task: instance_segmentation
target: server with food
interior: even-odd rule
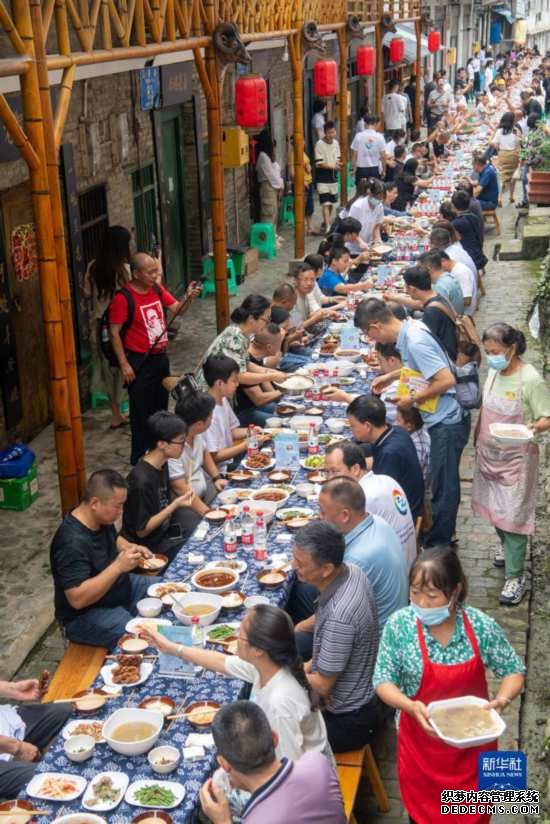
[[[482,751],[496,749],[498,737],[504,726],[494,711],[503,712],[523,689],[525,668],[500,627],[493,619],[479,610],[465,605],[468,585],[458,557],[451,548],[434,548],[425,551],[413,564],[410,574],[410,605],[390,617],[383,631],[373,679],[378,696],[391,707],[400,711],[398,722],[398,772],[401,795],[412,824],[434,824],[448,820],[441,813],[441,794],[443,790],[478,790],[478,756]],[[501,681],[495,697],[490,700],[484,667],[489,667]],[[490,820],[490,814],[475,813],[460,816],[470,824],[484,824]],[[464,701],[465,696],[486,700],[482,707],[474,700]],[[434,707],[432,702],[448,702]]]

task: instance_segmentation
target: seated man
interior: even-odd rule
[[[382,715],[381,705],[374,693],[372,679],[379,639],[378,621],[373,589],[366,574],[358,566],[344,564],[345,540],[339,529],[324,521],[314,520],[296,533],[292,565],[298,580],[316,587],[320,592],[315,615],[296,625],[296,631],[313,632],[313,651],[311,660],[305,663],[306,676],[313,690],[319,694],[326,707],[323,711],[330,745],[335,753],[357,749],[367,744]]]
[[[41,752],[59,732],[71,716],[71,705],[67,703],[56,704],[50,703],[27,703],[21,706],[13,706],[12,701],[39,702],[43,696],[39,679],[28,679],[16,682],[0,681],[0,698],[9,702],[0,706],[0,799],[15,799],[31,779],[37,768],[37,762],[40,758]]]
[[[277,734],[271,730],[267,717],[261,707],[251,701],[238,701],[223,705],[212,724],[212,733],[217,750],[217,759],[222,771],[222,778],[218,780],[219,770],[215,777],[207,780],[200,790],[200,799],[202,810],[208,820],[217,824],[232,824],[232,816],[227,794],[221,787],[222,781],[230,788],[245,791],[250,797],[241,814],[243,824],[308,824],[313,821],[317,824],[345,824],[346,819],[337,776],[332,766],[323,754],[309,751],[295,762],[277,758],[275,750],[278,742]]]
[[[381,518],[392,527],[400,541],[403,555],[406,561],[407,571],[417,555],[415,526],[405,493],[398,482],[389,476],[368,471],[364,454],[360,446],[350,441],[339,441],[328,446],[325,455],[325,473],[328,479],[339,477],[348,477],[358,481],[363,490],[366,501],[366,511]]]
[[[152,578],[132,573],[137,565],[152,554],[147,548],[130,543],[115,531],[114,523],[120,518],[127,496],[127,483],[118,473],[111,470],[99,470],[90,476],[80,505],[67,515],[55,534],[51,545],[50,556],[55,594],[55,615],[67,638],[75,642],[112,648],[124,633],[126,624],[136,613],[136,603],[145,595]]]
[[[367,457],[372,456],[372,468],[374,473],[388,475],[396,480],[405,491],[414,520],[421,515],[424,495],[424,485],[422,472],[414,445],[408,433],[400,427],[387,425],[384,403],[379,398],[371,394],[359,396],[352,401],[347,410],[353,435],[360,443],[368,444]]]
[[[153,552],[165,554],[171,560],[200,522],[201,517],[189,507],[195,494],[190,489],[184,494],[172,498],[169,477],[168,463],[170,459],[179,459],[184,448],[187,431],[186,425],[180,417],[167,411],[159,411],[148,418],[149,443],[153,445],[131,471],[128,477],[128,498],[123,514],[123,533],[125,537],[137,544],[145,546]]]
[[[474,193],[480,204],[483,211],[496,209],[498,204],[499,196],[498,176],[494,166],[488,162],[486,157],[482,153],[473,155],[473,170],[478,176],[477,182],[472,181],[474,184]]]
[[[325,321],[334,315],[334,310],[329,307],[323,309],[315,296],[317,289],[317,281],[314,267],[308,263],[304,263],[293,272],[293,283],[296,296],[296,303],[294,308],[291,312],[291,321],[296,327],[300,326],[304,330],[312,329],[315,333],[316,330],[312,328]],[[323,330],[318,326],[319,331]]]
[[[350,252],[345,248],[333,247],[329,253],[327,267],[320,278],[318,283],[320,288],[325,295],[331,296],[346,295],[351,292],[363,291],[367,291],[372,288],[370,283],[360,281],[355,283],[348,282],[345,276],[350,266]]]

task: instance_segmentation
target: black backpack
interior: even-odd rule
[[[110,328],[109,315],[110,304],[103,314],[99,322],[99,337],[100,349],[110,366],[117,368],[119,367],[119,362],[113,347]],[[135,315],[135,300],[130,290],[125,287],[122,287],[113,294],[113,299],[118,294],[123,294],[127,302],[127,317],[120,329],[120,337],[123,343],[125,335],[133,322]],[[161,290],[157,284],[153,284],[154,291],[161,297]]]

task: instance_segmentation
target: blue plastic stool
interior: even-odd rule
[[[281,223],[295,225],[294,201],[294,197],[291,193],[283,197],[281,211]]]
[[[274,224],[270,223],[256,223],[251,226],[250,239],[250,246],[257,249],[260,256],[268,259],[272,259],[276,257],[277,253],[276,237]]]
[[[203,268],[202,266],[203,275],[206,279],[203,284],[200,297],[204,299],[207,294],[214,294],[216,290],[215,286],[214,263],[213,257],[210,255],[203,260]],[[228,290],[229,294],[233,296],[238,294],[238,288],[234,261],[230,257],[227,261],[227,270]]]

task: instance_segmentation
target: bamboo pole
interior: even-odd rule
[[[67,512],[79,503],[79,494],[69,399],[69,388],[67,379],[61,309],[58,294],[57,263],[52,224],[52,207],[46,163],[46,152],[37,67],[34,61],[33,31],[30,10],[27,0],[13,0],[12,6],[15,24],[25,45],[26,51],[32,62],[28,72],[21,79],[23,118],[27,134],[40,160],[38,169],[30,169],[31,194],[36,229],[37,247],[43,318],[49,366],[50,397],[53,416],[62,511]]]
[[[70,35],[68,21],[67,11],[65,3],[65,0],[56,0],[55,7],[56,27],[58,42],[58,46],[59,50],[62,55],[69,55],[71,51]],[[44,33],[44,42],[46,42],[46,36]]]
[[[70,104],[72,89],[76,73],[76,67],[72,66],[64,70],[57,103],[54,121],[54,135],[56,152],[61,144],[62,136]]]
[[[24,56],[13,58],[0,60],[0,77],[16,77],[24,74],[30,69],[30,61]]]
[[[376,72],[375,95],[375,107],[376,113],[381,119],[383,127],[382,99],[384,92],[384,76],[383,53],[383,32],[381,23],[377,21],[375,28],[376,56]]]
[[[25,46],[16,27],[13,22],[2,0],[0,0],[0,26],[4,31],[16,52],[21,55],[25,54]]]
[[[295,258],[302,258],[305,253],[305,197],[304,138],[303,91],[303,60],[301,46],[301,35],[297,33],[288,37],[288,43],[293,82],[293,146],[294,180],[295,248]],[[312,165],[314,165],[314,158],[310,158]]]
[[[13,141],[14,145],[18,148],[27,164],[30,169],[37,170],[40,166],[40,160],[28,138],[17,119],[4,95],[0,93],[0,118]]]
[[[40,0],[30,0],[30,10],[42,115],[47,175],[50,189],[50,200],[52,209],[51,220],[53,231],[57,276],[57,285],[63,330],[63,340],[71,423],[71,430],[79,499],[83,496],[86,480],[84,442],[80,403],[78,371],[74,338],[74,325],[64,229],[63,210],[59,174],[59,159],[53,118],[44,40],[41,13]],[[76,70],[73,66],[64,78],[59,104],[58,138],[61,142],[63,124],[68,112],[72,84]]]
[[[422,70],[421,68],[422,58],[422,49],[421,45],[422,29],[422,24],[420,20],[416,20],[415,23],[416,45],[416,59],[415,92],[415,116],[414,118],[415,128],[420,129],[422,120],[421,85]]]
[[[347,100],[348,90],[347,80],[348,72],[348,63],[349,49],[346,29],[339,29],[337,33],[339,49],[339,104],[340,138],[341,161],[340,176],[340,201],[342,205],[346,205],[348,198],[348,156],[349,152],[348,145],[348,98]]]

